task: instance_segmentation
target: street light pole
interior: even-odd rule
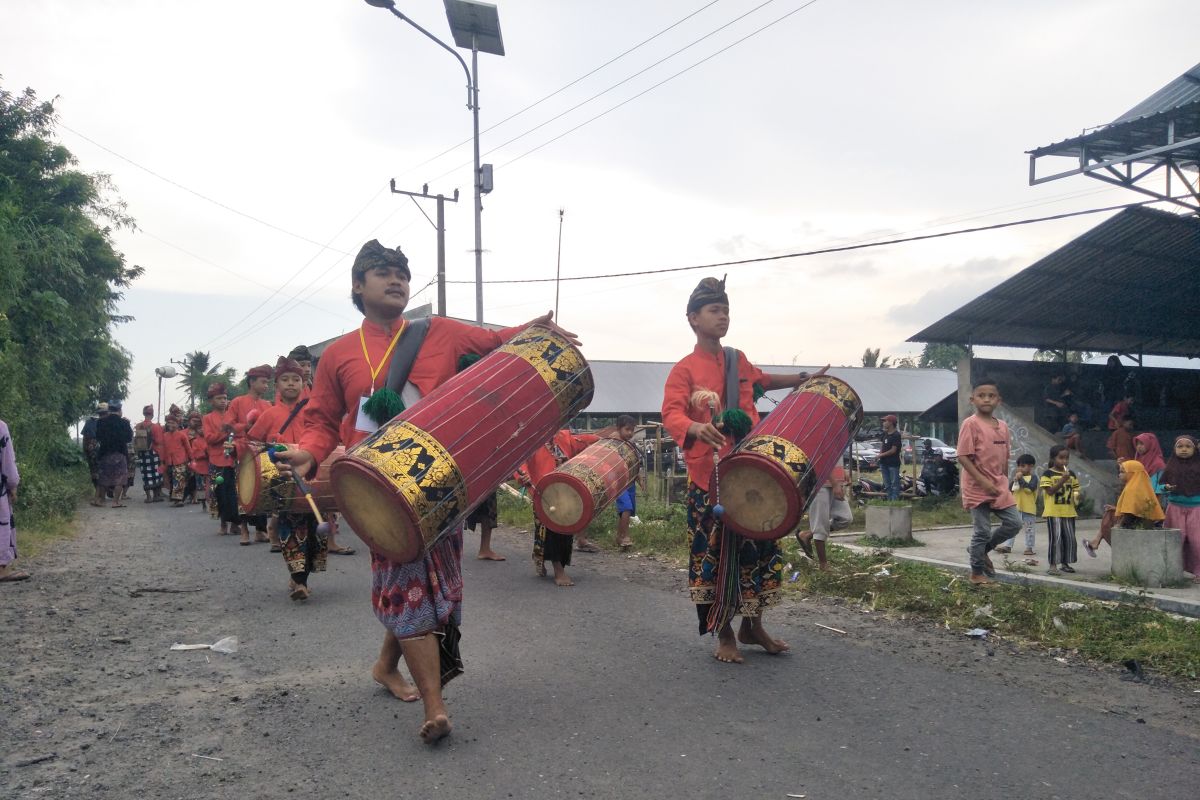
[[[456,57],[467,76],[468,105],[473,117],[473,142],[474,242],[476,289],[476,322],[483,324],[482,211],[482,194],[492,189],[484,186],[484,172],[481,164],[480,143],[478,75],[478,55],[479,51],[504,56],[504,50],[495,6],[470,0],[444,0],[450,25],[456,44],[464,49],[469,45],[472,55],[471,66],[452,48],[414,21],[396,9],[394,0],[365,0],[369,5],[386,9]]]

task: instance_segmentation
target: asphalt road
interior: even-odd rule
[[[1136,715],[1054,697],[1053,686],[1088,681],[1086,697],[1111,691],[1180,692],[1179,701],[1198,705],[1190,689],[1130,687],[1111,675],[1023,657],[971,641],[931,645],[928,631],[908,641],[903,624],[880,621],[887,643],[831,633],[812,624],[852,612],[805,602],[768,616],[768,629],[792,644],[792,653],[776,657],[748,651],[745,665],[722,665],[710,657],[713,642],[698,635],[675,568],[612,554],[577,554],[571,590],[533,576],[525,535],[501,531],[496,545],[511,560],[492,564],[473,560],[474,538],[467,534],[463,644],[467,671],[446,689],[455,730],[450,739],[432,748],[417,739],[421,705],[396,702],[368,677],[383,632],[369,609],[369,556],[330,557],[330,570],[311,579],[315,597],[303,606],[287,600],[283,562],[263,545],[240,547],[201,512],[137,504],[123,510],[86,510],[84,535],[36,564],[35,580],[0,590],[1,621],[16,628],[23,657],[9,673],[1,699],[13,713],[1,737],[0,797],[272,798],[307,797],[894,798],[1192,798],[1200,789],[1200,730],[1138,723]],[[210,642],[228,634],[240,638],[239,653],[168,652],[171,642]],[[16,762],[52,751],[56,758],[26,767]],[[202,591],[129,595],[140,588]],[[1042,669],[1050,691],[1037,691]]]

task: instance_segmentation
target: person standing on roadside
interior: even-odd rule
[[[890,414],[883,417],[882,423],[884,432],[879,460],[885,492],[889,501],[900,500],[900,476],[902,437],[897,428],[898,418]]]
[[[17,557],[17,552],[13,508],[20,479],[9,429],[5,421],[0,420],[0,582],[14,582],[28,579],[30,574],[12,567]]]

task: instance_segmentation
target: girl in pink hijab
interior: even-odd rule
[[[1159,486],[1160,473],[1165,467],[1165,462],[1160,444],[1155,434],[1148,432],[1144,432],[1134,437],[1136,458],[1145,468],[1147,474],[1156,493],[1161,493]]]

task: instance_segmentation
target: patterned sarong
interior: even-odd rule
[[[159,470],[161,462],[158,453],[153,450],[149,450],[138,453],[143,490],[148,491],[161,488],[163,483],[163,477]]]
[[[282,554],[289,572],[296,583],[307,585],[307,577],[309,573],[325,571],[328,549],[327,537],[317,534],[317,521],[313,514],[281,514],[278,518],[277,530],[282,550]]]

